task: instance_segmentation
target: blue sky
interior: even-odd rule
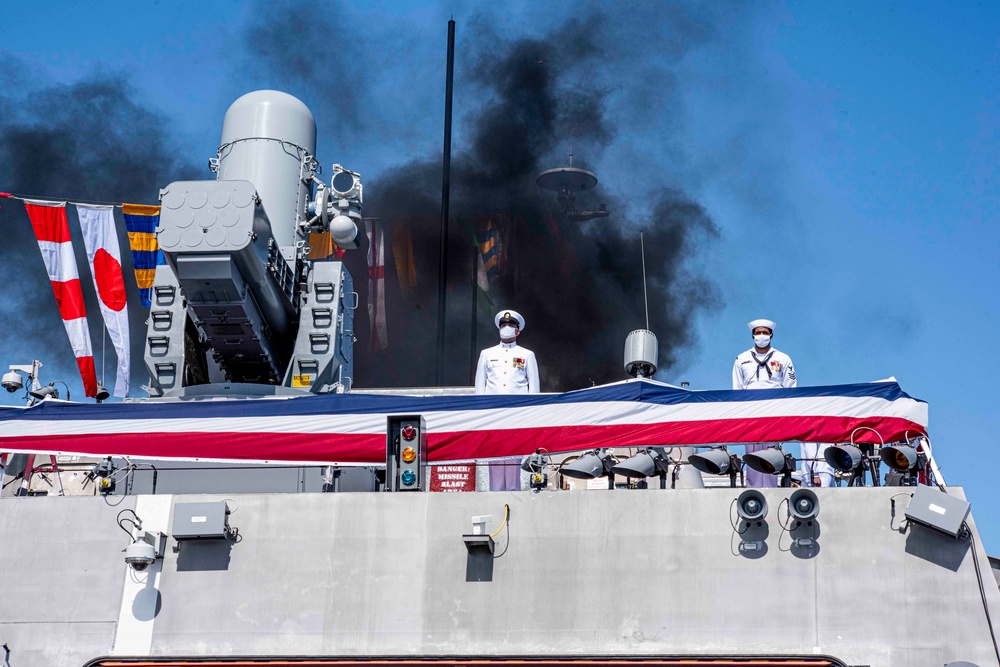
[[[964,486],[988,550],[1000,554],[999,493],[990,464],[1000,443],[996,383],[1000,368],[996,347],[1000,138],[1000,6],[966,2],[946,9],[935,3],[808,3],[740,5],[511,3],[501,12],[473,3],[378,2],[326,8],[341,25],[323,49],[306,54],[320,69],[342,66],[338,53],[363,53],[354,81],[363,83],[353,101],[337,100],[273,67],[259,67],[246,28],[262,5],[192,1],[83,4],[57,1],[40,8],[23,2],[7,9],[0,27],[0,53],[17,59],[25,79],[70,85],[96,73],[122,73],[144,105],[159,113],[176,154],[199,168],[214,154],[225,109],[237,96],[256,88],[277,87],[304,97],[320,123],[320,158],[376,176],[411,155],[439,151],[445,24],[450,15],[458,21],[460,82],[464,36],[492,32],[506,39],[540,35],[577,13],[605,11],[612,59],[604,64],[607,116],[618,121],[616,135],[591,164],[606,189],[636,193],[626,206],[642,208],[643,194],[665,183],[684,191],[702,205],[718,226],[719,237],[689,260],[716,283],[719,306],[702,310],[688,324],[698,339],[660,379],[704,389],[727,387],[733,358],[751,343],[744,323],[760,316],[778,321],[774,345],[792,356],[802,384],[832,384],[896,377],[907,392],[929,402],[935,455],[949,484]],[[42,357],[55,370],[71,364],[17,336],[5,345],[4,365]],[[361,109],[362,120],[338,134],[333,116],[350,103]],[[456,89],[456,146],[463,145],[462,119],[475,104]],[[621,39],[619,22],[646,27],[633,44]],[[307,24],[312,10],[289,9]]]

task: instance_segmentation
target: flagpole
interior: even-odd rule
[[[477,318],[478,296],[478,281],[477,281],[479,250],[478,246],[474,243],[472,247],[472,257],[471,284],[472,295],[471,304],[470,355],[470,385],[475,383],[477,356]]]
[[[450,186],[452,112],[455,22],[452,18],[448,23],[448,36],[445,105],[443,161],[441,219],[438,304],[436,377],[436,385],[440,387],[443,383],[443,368],[445,352],[446,291],[448,238]]]

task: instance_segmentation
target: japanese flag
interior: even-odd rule
[[[121,254],[113,217],[113,207],[76,205],[89,262],[103,317],[118,358],[117,373],[114,396],[121,397],[128,396],[130,377],[130,343],[126,294],[121,263]]]

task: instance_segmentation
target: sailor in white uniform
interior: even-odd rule
[[[538,393],[540,389],[537,363],[533,352],[517,345],[516,338],[524,327],[524,319],[517,311],[507,310],[497,314],[494,320],[500,335],[500,343],[495,346],[482,350],[477,366],[475,389],[476,394],[503,394]]]
[[[733,390],[751,389],[796,388],[796,378],[792,361],[788,355],[772,347],[771,342],[775,325],[773,321],[758,318],[748,324],[754,340],[754,347],[744,352],[737,357],[733,370]]]
[[[795,388],[796,378],[792,361],[789,356],[771,347],[771,341],[776,324],[772,320],[758,319],[748,323],[754,342],[754,347],[739,355],[736,359],[733,369],[733,390],[784,388]],[[746,486],[753,488],[775,488],[779,477],[758,472],[748,467],[746,471]],[[768,444],[748,444],[744,450],[748,453],[756,451],[772,446]]]
[[[524,327],[524,319],[517,311],[506,310],[496,314],[495,323],[499,331],[500,343],[481,352],[477,367],[475,386],[475,394],[513,394],[538,393],[540,389],[537,363],[533,352],[517,345],[516,338]],[[515,457],[492,462],[489,466],[489,490],[494,491],[509,491],[522,489],[521,479],[520,458]]]

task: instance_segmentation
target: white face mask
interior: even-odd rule
[[[500,338],[505,340],[514,339],[517,331],[515,327],[510,325],[503,325],[499,330]]]
[[[761,348],[765,348],[769,346],[771,339],[771,335],[762,334],[760,335],[756,335],[753,337],[756,347]]]

